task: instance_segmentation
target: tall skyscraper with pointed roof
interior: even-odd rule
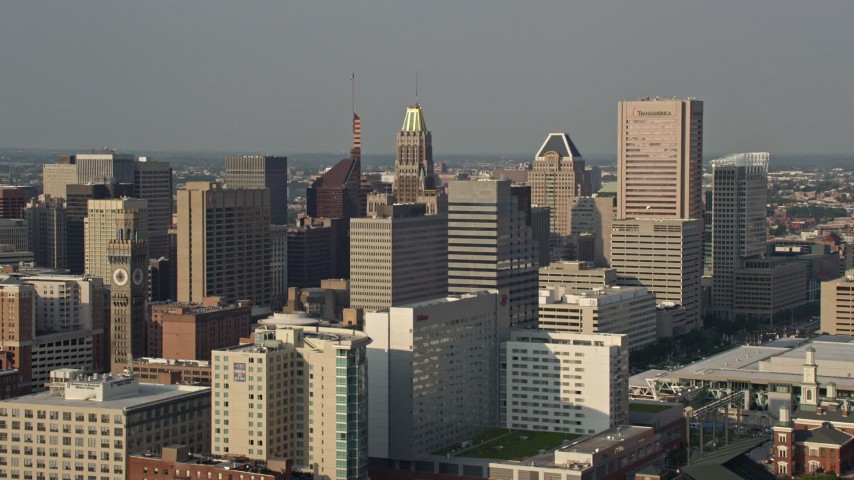
[[[584,174],[585,164],[579,151],[567,133],[551,133],[543,143],[535,158],[532,171],[528,172],[528,182],[531,187],[532,203],[542,207],[549,207],[551,216],[550,221],[552,256],[556,259],[568,258],[565,252],[569,237],[573,232],[570,220],[574,197],[590,195],[590,189]]]
[[[426,191],[435,190],[434,169],[432,154],[432,133],[427,129],[421,105],[417,103],[407,108],[402,127],[397,136],[397,144],[395,166],[395,178],[394,193],[399,203],[415,203],[419,196],[423,196]]]

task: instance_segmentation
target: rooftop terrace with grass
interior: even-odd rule
[[[459,457],[496,459],[503,460],[522,460],[541,453],[541,451],[547,451],[555,449],[580,437],[580,435],[568,433],[501,429],[491,429],[473,438],[463,446],[458,444],[435,452],[436,455],[449,455]]]

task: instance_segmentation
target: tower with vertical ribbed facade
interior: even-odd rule
[[[713,176],[712,203],[712,305],[717,317],[733,319],[734,314],[735,283],[736,272],[744,259],[762,257],[766,252],[767,246],[766,221],[768,152],[736,154],[712,161]]]
[[[435,190],[434,169],[432,154],[432,133],[427,129],[421,105],[417,103],[407,108],[402,127],[397,136],[397,144],[395,166],[395,178],[394,193],[399,203],[414,203],[427,192]]]

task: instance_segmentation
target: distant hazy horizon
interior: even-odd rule
[[[343,152],[350,146],[350,74],[356,73],[356,110],[363,120],[364,150],[369,153],[391,152],[407,106],[415,101],[415,77],[436,154],[533,154],[549,132],[568,131],[583,154],[615,152],[617,100],[643,97],[697,97],[705,102],[705,151],[721,152],[768,151],[785,154],[854,154],[854,101],[849,80],[854,77],[853,1],[829,0],[818,5],[790,0],[721,1],[685,0],[600,0],[516,2],[509,0],[424,1],[402,0],[316,0],[309,2],[202,0],[126,2],[32,2],[13,0],[0,3],[0,65],[5,76],[0,84],[0,145],[21,148],[111,147],[120,151]]]

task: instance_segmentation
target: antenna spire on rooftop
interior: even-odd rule
[[[355,116],[355,73],[351,73],[350,82],[351,80],[351,96],[352,108],[352,112]]]

